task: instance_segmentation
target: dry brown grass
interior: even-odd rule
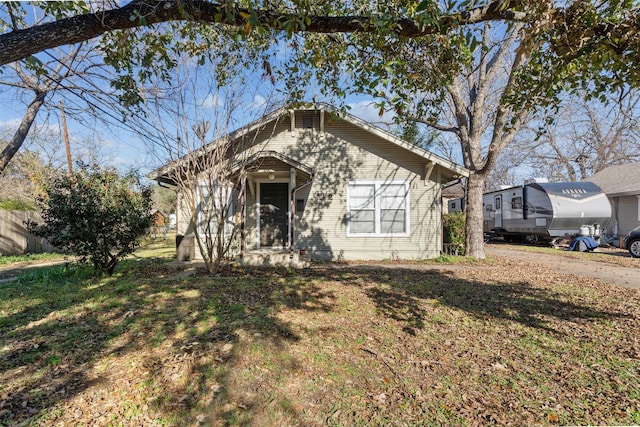
[[[86,272],[61,269],[0,286],[0,423],[44,425],[400,425],[463,425],[640,424],[640,292],[547,271],[540,266],[496,258],[492,264],[465,265],[434,269],[393,266],[319,266],[306,271],[228,269],[221,278],[200,274],[188,279],[174,279],[178,267],[164,262],[129,261],[129,269],[112,278],[96,278]]]

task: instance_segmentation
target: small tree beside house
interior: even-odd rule
[[[96,270],[111,275],[120,260],[134,251],[153,223],[151,212],[152,202],[151,198],[152,192],[151,188],[141,184],[137,174],[131,173],[122,176],[112,169],[103,169],[96,165],[91,166],[83,165],[74,174],[58,176],[44,188],[45,194],[39,200],[42,210],[44,225],[37,229],[36,233],[45,238],[55,246],[68,253],[78,256],[80,262],[91,263]]]
[[[244,172],[240,170],[233,174],[229,173],[230,165],[237,160],[236,151],[240,149],[237,144],[232,144],[228,138],[217,139],[215,143],[207,145],[207,138],[210,128],[210,122],[201,122],[193,126],[194,144],[188,144],[189,138],[182,140],[189,155],[170,164],[167,168],[167,177],[176,188],[179,211],[188,213],[193,223],[192,233],[198,249],[208,271],[214,274],[218,272],[222,262],[236,240],[239,230],[233,220],[234,212],[244,209],[236,203],[238,194],[244,192]]]

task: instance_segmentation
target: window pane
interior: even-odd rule
[[[403,184],[384,184],[380,186],[380,190],[382,195],[390,195],[388,196],[397,195],[404,196],[405,190],[405,185]]]
[[[350,228],[351,233],[375,233],[375,211],[371,210],[367,210],[365,211],[351,211]]]
[[[522,209],[522,197],[514,197],[516,198],[512,198],[512,209]]]
[[[397,210],[381,210],[381,233],[403,233],[406,231],[405,226],[405,209],[399,209]]]
[[[211,238],[215,237],[218,231],[218,219],[223,215],[225,220],[223,230],[226,235],[231,235],[234,226],[233,209],[233,188],[226,186],[219,186],[216,184],[200,184],[199,201],[197,208],[198,224],[201,233],[208,234]]]
[[[375,187],[372,185],[350,185],[350,194],[349,207],[352,209],[374,209],[375,205],[375,197],[374,199]]]
[[[405,196],[382,196],[380,205],[381,209],[404,209],[405,205]]]
[[[405,209],[405,185],[391,184],[389,185],[381,185],[381,209]]]

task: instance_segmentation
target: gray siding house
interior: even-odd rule
[[[612,216],[606,228],[607,234],[611,236],[623,236],[636,227],[640,226],[640,162],[611,166],[595,174],[586,180],[596,184],[603,190],[609,199],[612,207]]]
[[[242,187],[248,190],[235,193],[240,199],[232,221],[243,230],[234,249],[236,255],[249,264],[253,256],[259,256],[258,265],[278,258],[274,255],[285,253],[292,258],[303,253],[317,260],[344,260],[425,259],[439,256],[442,245],[442,184],[469,175],[467,170],[405,141],[352,115],[338,113],[328,105],[316,104],[306,109],[280,109],[230,134],[228,139],[242,145],[242,149],[229,164],[229,173],[234,174],[242,167],[247,178]],[[194,219],[178,204],[178,235],[188,235],[194,228]],[[171,185],[171,164],[167,164],[148,175],[153,179]]]

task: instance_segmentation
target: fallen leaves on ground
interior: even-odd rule
[[[94,278],[56,283],[4,284],[2,288],[0,331],[0,424],[69,425],[406,425],[488,425],[640,424],[640,292],[546,270],[542,265],[497,258],[489,265],[464,265],[429,270],[428,266],[322,265],[306,270],[229,268],[215,278],[200,270],[192,277],[172,279],[176,268],[148,263],[114,278]]]

